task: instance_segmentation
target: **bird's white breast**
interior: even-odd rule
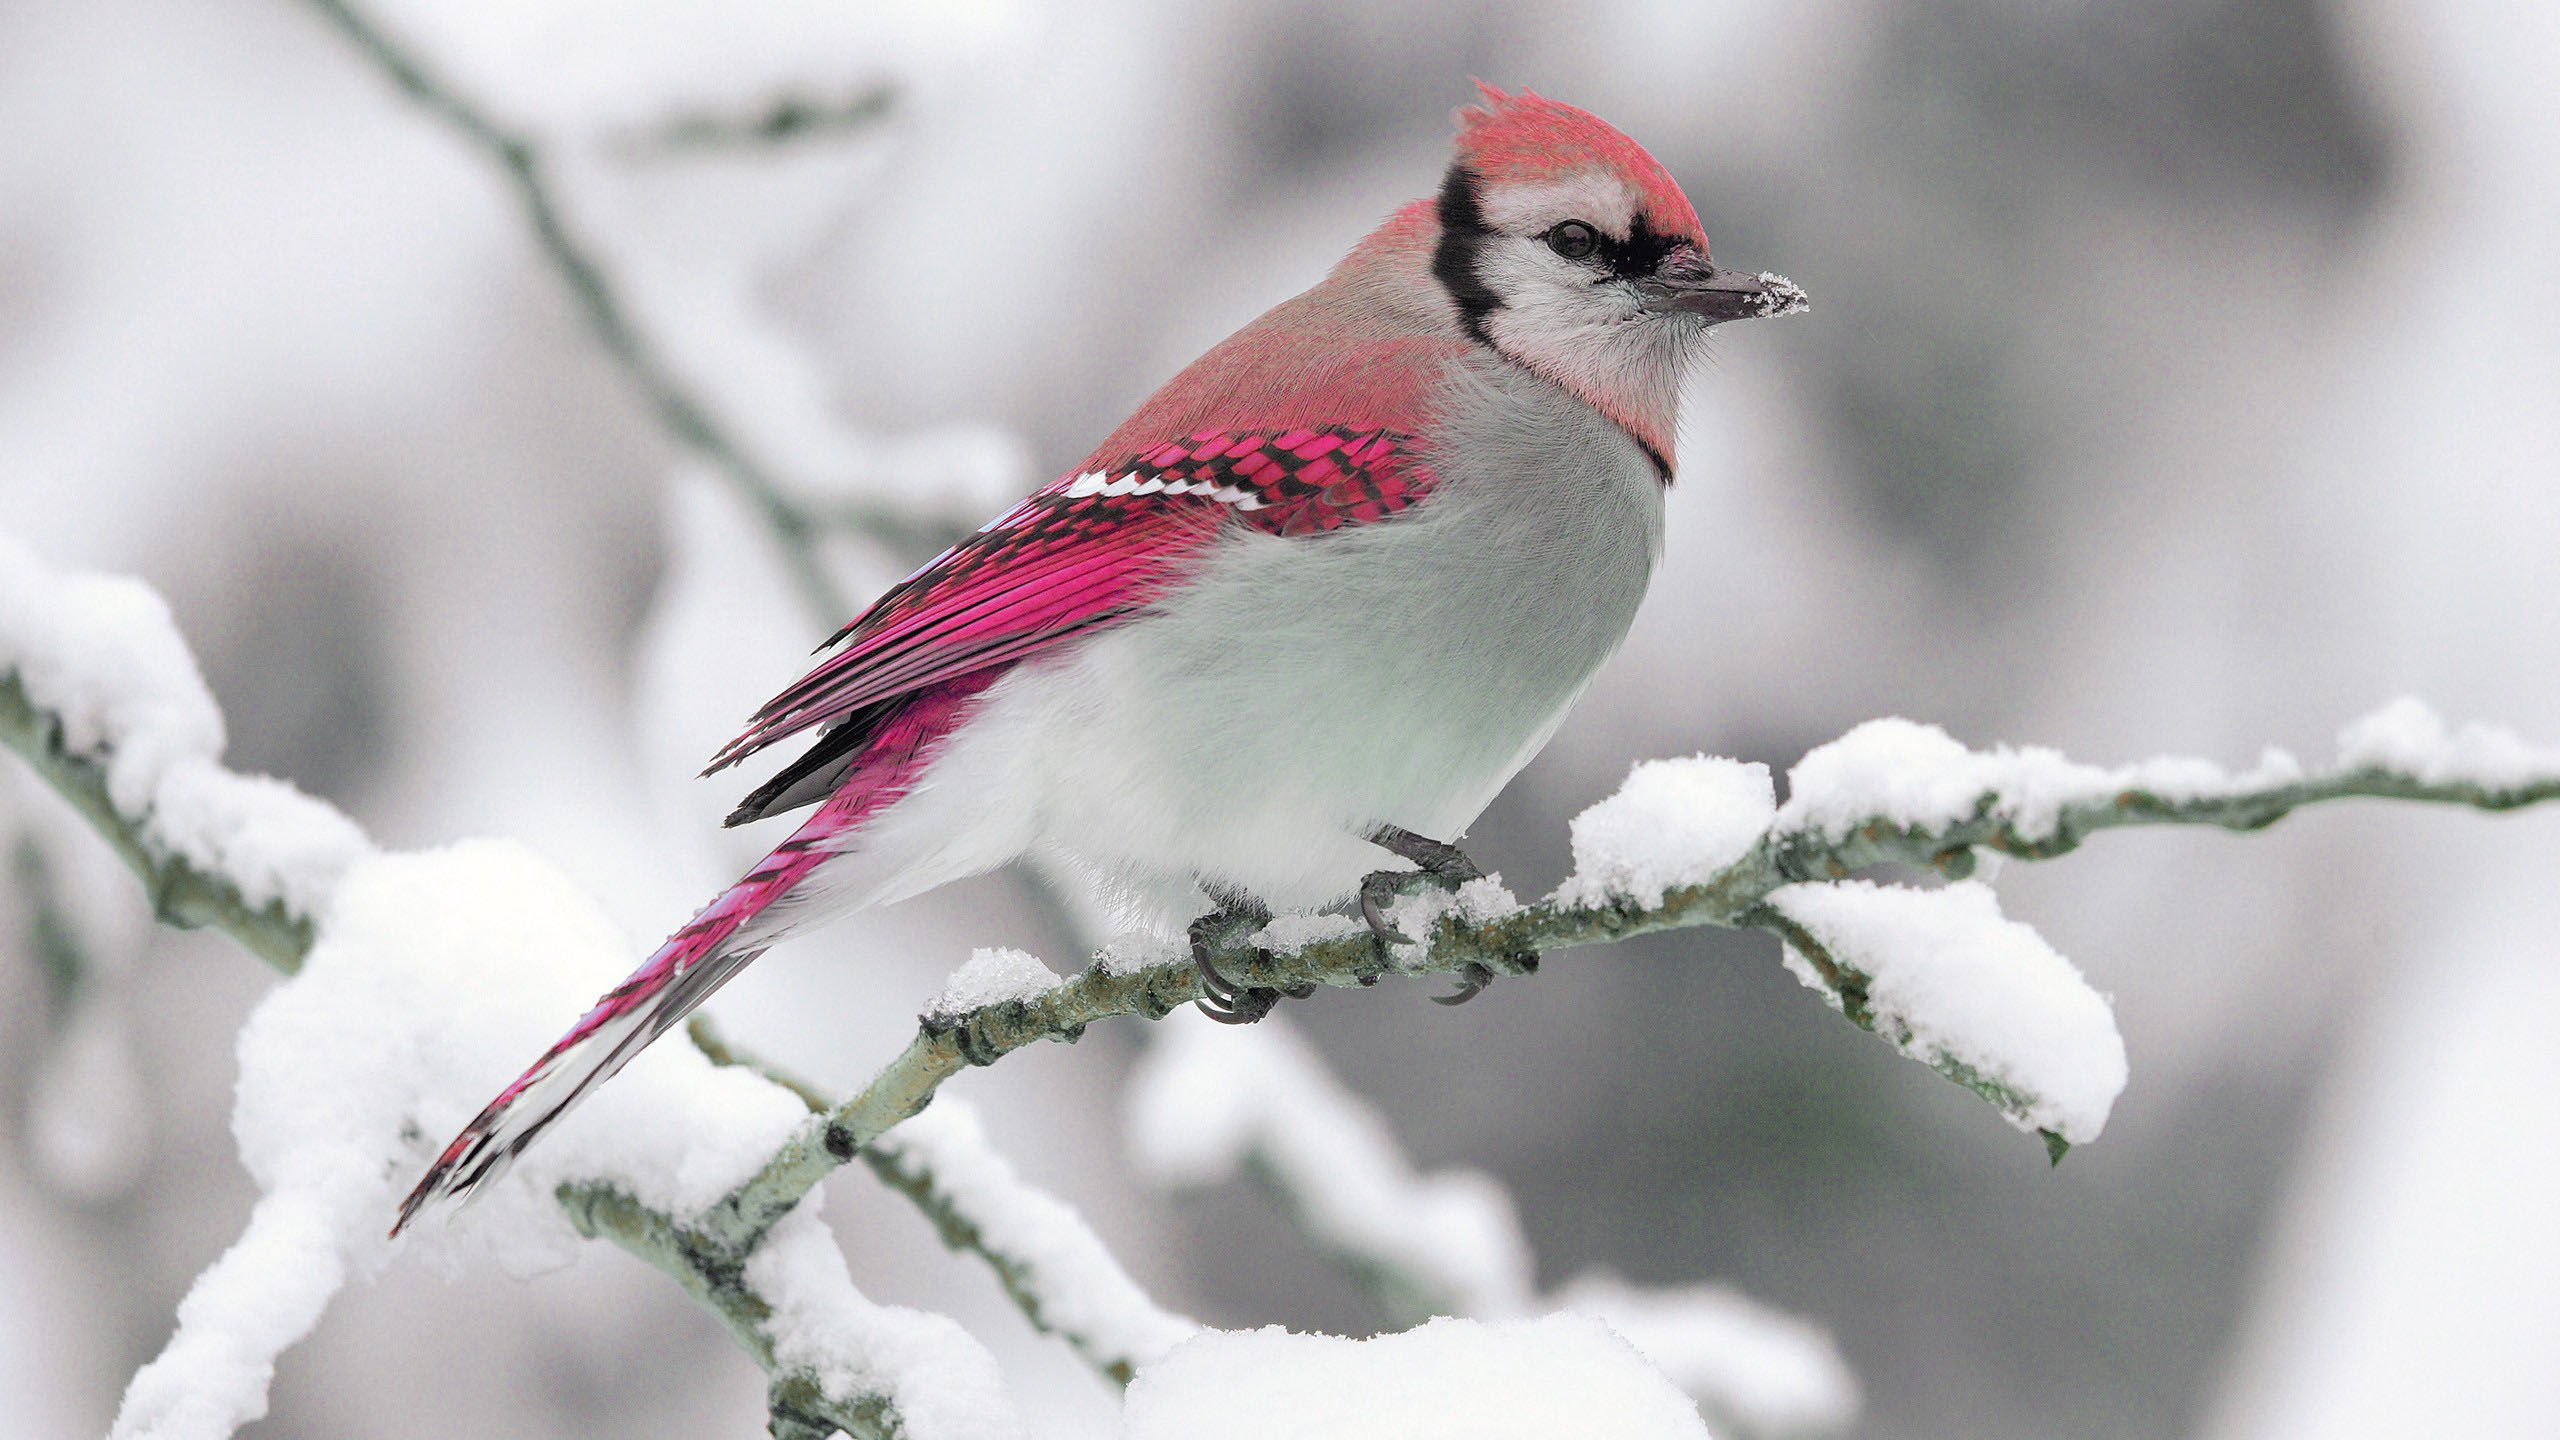
[[[1036,858],[1110,882],[1156,923],[1178,923],[1201,907],[1199,883],[1251,895],[1278,910],[1312,908],[1345,898],[1365,872],[1400,864],[1362,837],[1383,822],[1442,839],[1455,838],[1543,743],[1630,624],[1661,546],[1662,492],[1647,458],[1620,428],[1556,386],[1489,357],[1451,380],[1424,455],[1441,479],[1428,501],[1391,520],[1295,539],[1233,527],[1184,586],[1147,616],[1024,666],[998,685],[928,782],[986,826],[990,820]]]

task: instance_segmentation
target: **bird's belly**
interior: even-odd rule
[[[1180,908],[1193,880],[1249,894],[1279,909],[1313,908],[1344,898],[1366,872],[1395,862],[1363,837],[1381,823],[1454,839],[1543,743],[1627,629],[1650,574],[1659,521],[1659,488],[1637,460],[1636,484],[1453,495],[1398,520],[1310,539],[1235,532],[1176,600],[1059,658],[1038,681],[1055,716],[1039,767],[1036,854],[1118,881],[1125,890]]]

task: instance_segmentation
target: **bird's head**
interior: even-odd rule
[[[1588,112],[1526,92],[1514,96],[1481,82],[1482,103],[1459,110],[1455,154],[1438,199],[1439,235],[1431,266],[1471,337],[1576,392],[1626,426],[1665,469],[1681,377],[1712,326],[1733,320],[1804,309],[1803,292],[1776,276],[1747,274],[1716,265],[1695,208],[1664,168],[1636,142]]]

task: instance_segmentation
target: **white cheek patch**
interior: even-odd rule
[[[1548,227],[1567,219],[1585,220],[1615,237],[1626,238],[1639,210],[1636,198],[1618,177],[1601,169],[1584,169],[1553,180],[1536,181],[1488,180],[1479,187],[1478,203],[1485,220],[1496,230],[1515,235],[1543,233]]]
[[[1540,241],[1504,237],[1479,247],[1476,263],[1478,277],[1503,302],[1487,323],[1505,318],[1546,330],[1612,326],[1637,315],[1642,302],[1630,286],[1598,277],[1587,265],[1562,258]]]

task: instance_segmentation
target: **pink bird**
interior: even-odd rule
[[[1208,962],[1211,939],[1248,933],[1271,913],[1357,901],[1384,944],[1399,940],[1378,913],[1400,876],[1377,869],[1388,852],[1449,883],[1476,873],[1450,844],[1538,749],[1628,630],[1661,551],[1680,390],[1713,324],[1804,308],[1791,283],[1716,266],[1695,210],[1668,173],[1638,144],[1580,108],[1482,86],[1482,104],[1459,111],[1455,155],[1437,197],[1399,209],[1314,287],[1255,320],[1176,376],[1078,466],[909,576],[830,640],[827,659],[769,703],[711,763],[713,772],[804,731],[817,741],[736,808],[733,826],[814,804],[806,823],[650,957],[464,1129],[402,1204],[400,1226],[431,1201],[480,1187],[577,1102],[788,931],[815,918],[899,900],[1024,858],[1101,883],[1137,919],[1172,931],[1187,914],[1213,1015],[1256,1020],[1278,996],[1229,986]]]

